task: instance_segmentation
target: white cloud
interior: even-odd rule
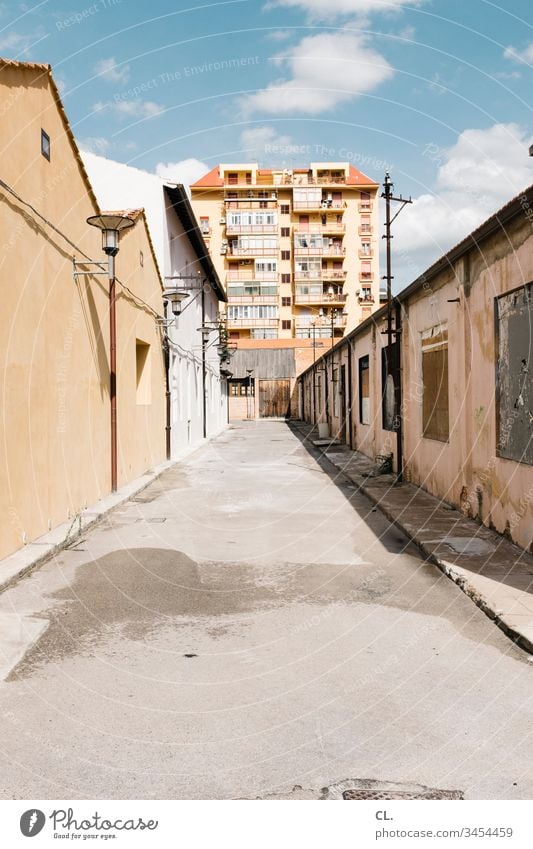
[[[4,54],[10,54],[13,56],[18,56],[21,54],[26,54],[31,48],[48,37],[50,35],[44,29],[40,28],[33,32],[23,33],[12,31],[3,33],[0,37],[0,50]]]
[[[435,194],[424,193],[403,211],[394,226],[395,273],[396,289],[404,286],[514,196],[531,183],[531,169],[528,154],[529,136],[525,129],[516,124],[496,124],[485,130],[469,129],[460,134],[455,145],[447,149],[428,144],[423,154],[439,164]],[[395,188],[407,195],[410,187],[403,181]]]
[[[122,100],[114,102],[109,101],[105,102],[99,101],[93,105],[93,110],[96,112],[107,110],[113,111],[120,116],[125,116],[133,118],[141,118],[152,117],[161,113],[165,109],[161,105],[151,101],[144,101],[140,99],[134,100]]]
[[[262,160],[267,154],[283,152],[294,146],[291,136],[279,134],[275,128],[270,126],[264,126],[262,127],[252,127],[245,130],[241,133],[241,142],[243,154],[249,157],[251,154],[255,158]]]
[[[308,13],[312,18],[327,19],[333,15],[365,15],[376,12],[397,12],[408,6],[419,6],[425,0],[273,0],[267,4],[267,8],[282,7],[297,8]]]
[[[161,162],[156,165],[155,172],[162,180],[171,183],[178,183],[183,184],[188,187],[207,173],[211,169],[206,164],[195,158],[191,158],[180,161],[165,163]]]
[[[112,82],[117,82],[124,83],[128,81],[130,73],[130,68],[128,65],[118,66],[114,57],[98,60],[93,71],[98,75]]]
[[[86,137],[80,139],[78,143],[81,151],[87,152],[104,156],[110,147],[110,141],[104,137]]]
[[[519,50],[511,45],[507,47],[504,52],[504,58],[527,64],[533,64],[533,41],[523,49]]]
[[[275,57],[275,63],[280,66],[288,66],[292,77],[271,84],[264,89],[242,98],[241,104],[245,112],[290,113],[318,114],[332,109],[340,104],[374,88],[393,75],[393,70],[385,58],[368,45],[368,39],[359,33],[343,30],[333,33],[324,33],[305,37],[286,54]]]

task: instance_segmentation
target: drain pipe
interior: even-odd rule
[[[166,420],[165,430],[166,448],[166,459],[171,460],[171,404],[170,381],[170,358],[169,341],[167,337],[165,336],[163,343],[165,370]]]
[[[352,432],[353,428],[352,407],[353,402],[352,387],[352,349],[351,340],[348,339],[348,398],[349,402],[348,411],[349,440],[348,444],[350,449],[353,450],[353,437]]]
[[[397,412],[397,483],[403,482],[404,463],[403,458],[403,436],[402,383],[403,372],[402,367],[402,337],[401,314],[401,304],[396,300],[396,314],[395,318],[397,354],[397,372],[396,376],[397,386],[397,403],[398,407]]]
[[[206,439],[207,435],[207,423],[206,418],[207,414],[206,395],[206,342],[204,334],[202,332],[202,404],[203,426],[203,438]],[[205,325],[205,293],[204,286],[206,281],[204,279],[201,292],[201,312],[202,316],[201,323],[202,329]]]

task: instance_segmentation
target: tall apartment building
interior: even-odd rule
[[[261,170],[256,163],[221,164],[191,186],[192,204],[219,276],[225,284],[228,296],[227,319],[230,338],[266,339],[340,337],[379,307],[380,291],[378,248],[378,185],[347,162],[323,162],[296,169]]]

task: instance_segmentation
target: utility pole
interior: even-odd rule
[[[313,427],[316,423],[316,321],[311,322],[313,341],[313,385],[312,389],[313,409]]]
[[[383,402],[386,400],[386,392],[391,382],[387,379],[391,374],[393,378],[394,394],[398,401],[398,407],[395,418],[397,437],[397,482],[401,482],[403,474],[401,393],[400,335],[401,331],[400,322],[400,310],[396,311],[395,329],[392,325],[392,274],[391,241],[393,237],[391,231],[392,224],[407,204],[413,203],[411,197],[404,199],[401,194],[398,198],[393,195],[394,185],[388,172],[386,172],[383,186],[384,190],[381,197],[385,199],[386,212],[385,219],[385,233],[383,237],[386,241],[386,273],[385,278],[387,282],[387,355],[386,359],[387,369],[387,378]],[[392,343],[393,332],[396,337],[397,347],[397,367],[395,376],[391,371],[392,349]],[[400,203],[400,207],[391,219],[391,202]]]

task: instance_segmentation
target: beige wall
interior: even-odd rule
[[[101,257],[101,234],[86,224],[86,218],[98,211],[57,107],[48,76],[38,69],[2,68],[0,94],[6,110],[2,120],[3,178],[14,190],[75,243],[76,249],[3,188],[0,194],[0,228],[3,244],[0,272],[4,302],[0,317],[0,402],[3,413],[0,423],[0,477],[0,557],[5,556],[98,500],[110,491],[109,330],[107,278],[87,275],[73,279],[72,256]],[[164,389],[154,321],[121,295],[117,311],[119,383],[120,484],[131,479],[163,456],[164,428]],[[131,281],[131,288],[160,309],[160,288],[141,220],[126,238],[117,259],[117,276]],[[138,329],[154,346],[152,410],[138,410],[132,392],[129,348]],[[40,155],[41,126],[51,138],[51,162]],[[144,250],[144,273],[134,272],[140,243]]]
[[[460,509],[466,514],[508,536],[525,549],[532,546],[533,510],[533,469],[531,465],[499,457],[497,427],[495,302],[497,297],[517,289],[533,279],[533,235],[528,217],[520,212],[502,231],[485,239],[482,245],[448,266],[402,301],[402,380],[405,478]],[[380,314],[374,322],[366,324],[317,362],[317,374],[323,369],[325,359],[329,381],[329,410],[318,409],[315,420],[329,422],[333,436],[341,433],[343,413],[347,422],[345,442],[372,458],[381,453],[396,453],[396,433],[383,430],[381,415],[381,348],[386,342],[384,316]],[[423,434],[422,411],[423,384],[421,339],[423,333],[438,325],[448,330],[448,389],[450,433],[447,441],[426,438]],[[352,438],[350,443],[349,411],[350,395],[347,391],[345,410],[340,403],[336,415],[334,409],[334,393],[339,389],[331,381],[333,360],[336,367],[345,364],[348,377],[348,356],[352,358]],[[366,354],[370,359],[370,425],[363,425],[359,420],[358,359]],[[302,377],[305,420],[313,421],[312,399],[313,370],[309,369]]]

